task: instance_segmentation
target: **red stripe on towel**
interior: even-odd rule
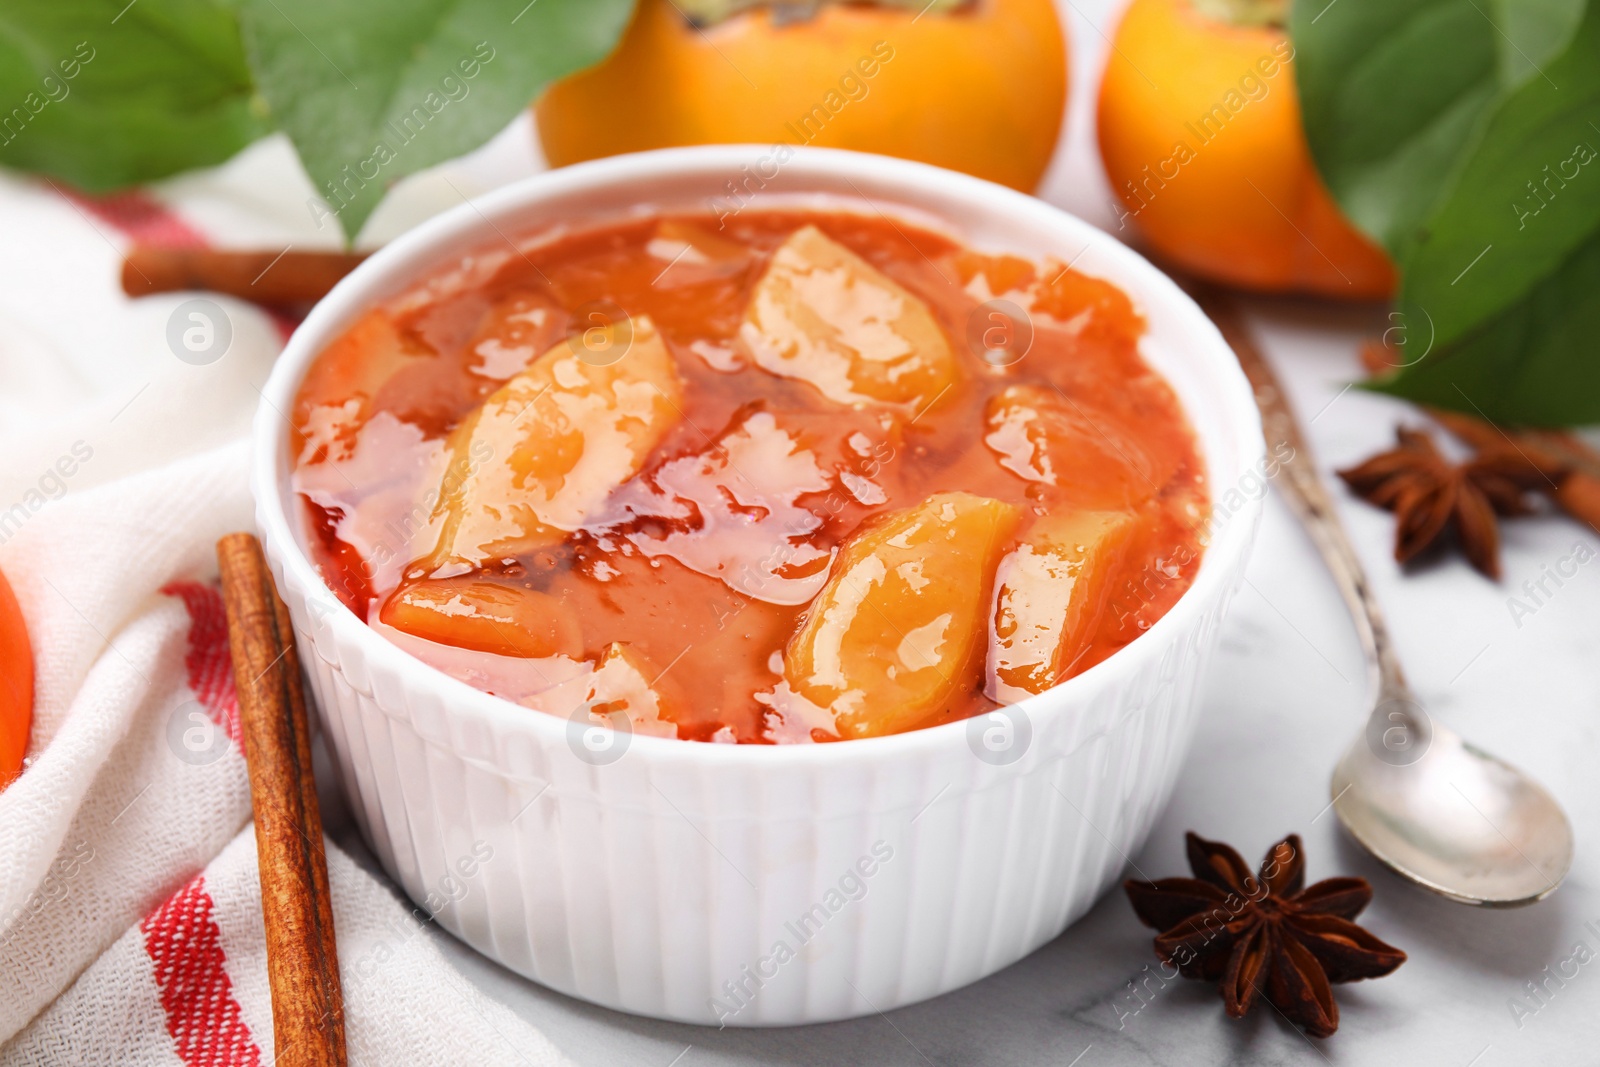
[[[60,191],[79,206],[120,231],[138,243],[174,247],[204,247],[209,244],[204,235],[159,201],[138,190],[130,190],[102,196],[91,196],[57,185]]]
[[[192,226],[159,200],[137,189],[99,196],[91,196],[52,182],[57,191],[77,205],[115,228],[138,244],[173,247],[208,247],[211,243],[202,232]],[[262,308],[273,323],[282,340],[286,341],[301,320],[278,309]]]
[[[221,728],[236,745],[242,745],[237,696],[234,680],[225,611],[219,590],[213,586],[191,581],[177,581],[161,588],[163,594],[180,598],[184,603],[191,620],[185,661],[187,684],[214,723]]]
[[[220,931],[212,916],[214,904],[205,888],[203,875],[198,875],[140,923],[173,1046],[185,1067],[260,1067],[263,1058],[242,1015],[224,966],[225,956],[220,943]]]

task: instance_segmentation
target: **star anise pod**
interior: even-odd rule
[[[1396,513],[1395,560],[1405,564],[1435,543],[1452,527],[1463,553],[1474,568],[1491,578],[1499,578],[1499,538],[1496,515],[1511,516],[1531,513],[1524,493],[1548,482],[1554,472],[1510,446],[1483,449],[1467,463],[1455,464],[1442,455],[1426,432],[1397,427],[1397,447],[1373,457],[1358,466],[1336,472],[1355,493],[1368,502]]]
[[[1271,848],[1254,876],[1234,848],[1187,833],[1187,855],[1195,877],[1125,882],[1124,886],[1139,920],[1161,932],[1153,941],[1158,957],[1190,979],[1220,980],[1227,1014],[1238,1019],[1248,1013],[1259,994],[1313,1036],[1326,1037],[1338,1028],[1338,1011],[1330,984],[1384,976],[1407,960],[1404,952],[1378,939],[1351,921],[1371,900],[1371,888],[1363,878],[1339,876],[1304,888],[1304,864],[1300,838],[1293,834]]]

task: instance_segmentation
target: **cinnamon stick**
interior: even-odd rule
[[[1600,479],[1600,455],[1574,434],[1551,430],[1505,428],[1476,416],[1444,409],[1428,408],[1429,414],[1448,430],[1467,443],[1478,449],[1504,444],[1508,441],[1539,464],[1563,470],[1586,474],[1590,477]]]
[[[360,253],[285,250],[243,251],[185,247],[135,246],[126,255],[121,276],[123,291],[131,297],[186,290],[203,290],[229,295],[271,307],[289,307],[316,302],[366,257]]]
[[[312,771],[310,739],[299,663],[287,609],[279,597],[256,538],[245,532],[222,537],[217,547],[252,798],[278,1067],[345,1067],[344,1017],[320,814]]]
[[[1507,429],[1477,416],[1441,409],[1427,408],[1429,415],[1453,434],[1475,449],[1502,447],[1508,442],[1531,461],[1555,471],[1552,485],[1545,487],[1545,492],[1562,510],[1600,533],[1600,455],[1574,435],[1558,431]]]

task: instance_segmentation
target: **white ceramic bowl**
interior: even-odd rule
[[[892,1009],[955,989],[1005,967],[1055,937],[1112,884],[1169,796],[1194,726],[1198,690],[1227,603],[1241,576],[1260,510],[1263,436],[1247,384],[1217,329],[1165,275],[1105,233],[1034,198],[927,165],[841,151],[735,146],[669,150],[614,158],[542,174],[440,215],[374,254],[312,311],[275,367],[255,424],[254,490],[263,545],[292,615],[343,789],[364,836],[386,869],[444,927],[486,955],[546,986],[610,1008],[693,1023],[744,1025],[806,1024]],[[335,600],[312,565],[290,483],[285,413],[310,362],[361,311],[463,253],[536,228],[665,207],[730,211],[736,185],[748,211],[799,200],[935,221],[976,248],[1057,257],[1123,288],[1149,321],[1144,357],[1171,382],[1198,433],[1219,513],[1195,584],[1148,633],[1101,664],[1004,714],[883,738],[811,746],[735,746],[616,736],[611,751],[558,718],[501,701],[434,670],[378,636]],[[359,971],[376,961],[344,960]]]

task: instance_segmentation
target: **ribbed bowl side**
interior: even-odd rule
[[[1149,662],[1077,691],[1070,708],[1052,708],[1049,693],[1026,705],[1034,732],[1023,758],[1005,767],[981,763],[964,744],[881,761],[701,767],[630,752],[607,767],[587,764],[555,736],[451,714],[446,702],[405,684],[390,664],[373,663],[319,620],[305,591],[281,576],[342,790],[362,833],[383,866],[417,904],[415,919],[433,921],[513,970],[561,992],[623,1011],[697,1024],[796,1025],[885,1011],[947,992],[1000,970],[1041,946],[1086,912],[1120,874],[1168,797],[1194,725],[1199,684],[1233,581],[1185,625],[1125,650]]]

